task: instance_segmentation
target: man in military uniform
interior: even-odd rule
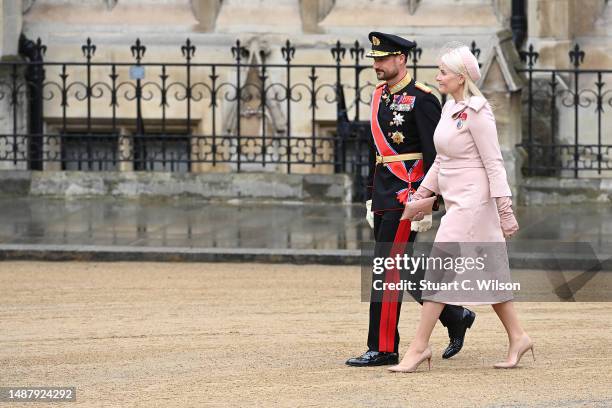
[[[384,81],[377,86],[373,94],[371,125],[373,141],[376,152],[376,161],[371,192],[371,208],[376,245],[375,256],[393,256],[398,250],[398,244],[403,244],[399,252],[404,252],[407,242],[414,242],[417,232],[428,229],[431,225],[431,218],[420,221],[400,220],[406,202],[410,200],[436,156],[433,135],[441,114],[440,103],[428,87],[412,79],[406,68],[409,50],[415,47],[415,43],[394,35],[371,31],[369,38],[373,49],[366,55],[374,59],[373,65],[378,79]],[[397,364],[399,339],[398,326],[403,291],[376,291],[371,287],[368,351],[361,356],[349,359],[346,364],[352,366],[372,366]],[[461,351],[466,331],[476,318],[474,313],[460,306],[446,305],[439,319],[448,330],[450,342],[443,354],[443,358],[449,358]],[[384,282],[399,282],[401,272],[394,269],[385,269]],[[420,302],[420,292],[409,292],[414,298]]]

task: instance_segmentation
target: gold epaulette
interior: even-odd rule
[[[381,87],[387,83],[388,82],[385,81],[381,82],[376,85],[376,89],[377,89]]]
[[[426,93],[431,93],[432,91],[432,89],[422,83],[415,81],[415,87]]]

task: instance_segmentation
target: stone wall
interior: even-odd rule
[[[535,205],[563,205],[584,203],[588,202],[609,203],[612,199],[612,179],[582,179],[562,178],[540,177],[531,177],[524,180],[520,187],[520,191],[521,203],[528,206]]]
[[[239,199],[265,201],[270,200],[277,202],[326,202],[338,204],[350,204],[353,192],[352,179],[347,175],[309,175],[265,173],[237,173],[223,174],[219,173],[197,174],[191,173],[183,174],[156,172],[109,172],[47,171],[41,172],[19,171],[0,171],[0,195],[37,195],[66,198],[105,196],[129,198],[149,197],[164,198],[192,197],[215,200],[234,200]]]

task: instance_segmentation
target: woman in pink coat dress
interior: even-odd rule
[[[478,62],[468,47],[456,43],[447,45],[443,50],[439,59],[439,73],[436,78],[440,92],[453,97],[443,106],[442,116],[434,134],[434,141],[437,152],[436,160],[426,175],[413,199],[418,200],[435,194],[443,195],[446,209],[434,242],[455,243],[475,242],[488,243],[503,242],[519,229],[511,207],[510,193],[498,140],[494,117],[490,106],[475,84],[480,77]],[[413,372],[425,359],[430,363],[432,353],[428,343],[432,332],[444,304],[438,301],[430,301],[423,296],[424,302],[416,335],[400,364],[389,368],[390,371]],[[508,355],[505,361],[495,364],[494,368],[511,368],[516,367],[522,355],[529,350],[533,351],[533,343],[520,324],[510,295],[498,301],[490,301],[507,332],[509,343]],[[507,252],[503,246],[503,267],[508,268]],[[420,220],[423,215],[419,212],[412,220]]]

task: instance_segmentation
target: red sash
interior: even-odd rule
[[[409,201],[410,195],[416,191],[412,187],[412,183],[422,180],[424,176],[422,160],[416,160],[409,170],[406,167],[405,163],[402,161],[387,163],[385,165],[390,172],[400,179],[408,184],[407,188],[399,190],[396,194],[399,201],[403,204]],[[380,156],[388,156],[397,155],[398,153],[389,143],[382,131],[378,119],[378,114],[381,97],[384,86],[378,86],[375,90],[373,94],[371,109],[371,130],[377,151]]]

